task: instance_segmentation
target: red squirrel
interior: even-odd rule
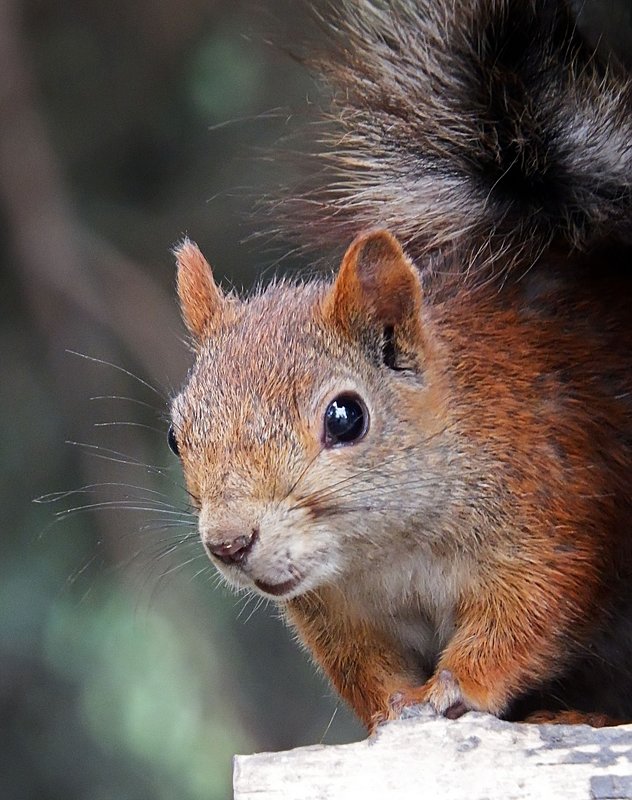
[[[210,558],[230,584],[274,599],[312,657],[369,729],[421,702],[452,718],[474,708],[513,720],[585,721],[597,726],[632,717],[632,487],[632,315],[629,308],[632,217],[632,137],[630,80],[614,65],[601,65],[579,37],[565,4],[551,0],[395,0],[391,3],[347,0],[320,17],[329,30],[326,48],[309,59],[330,84],[332,128],[326,185],[305,199],[313,242],[350,243],[336,275],[303,282],[277,281],[245,298],[221,291],[197,246],[186,240],[177,249],[179,299],[196,358],[185,385],[173,401],[169,443],[181,460],[187,487],[199,511],[199,533]]]

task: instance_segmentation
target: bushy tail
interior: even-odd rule
[[[328,44],[308,60],[331,88],[331,133],[327,138],[323,185],[308,196],[310,233],[319,228],[330,241],[347,239],[361,228],[384,226],[395,232],[414,254],[438,248],[455,249],[488,263],[502,256],[504,263],[536,255],[554,241],[582,249],[608,238],[632,238],[632,92],[629,80],[616,67],[600,64],[579,37],[563,0],[338,0],[321,19]]]

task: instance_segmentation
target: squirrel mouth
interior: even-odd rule
[[[258,589],[266,594],[279,597],[289,593],[299,585],[302,579],[299,575],[279,584],[272,584],[258,579],[254,580],[254,584]]]

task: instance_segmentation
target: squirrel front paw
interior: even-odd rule
[[[484,684],[478,682],[466,675],[458,677],[452,669],[441,666],[427,682],[420,686],[406,685],[397,688],[388,695],[383,706],[370,717],[368,727],[371,734],[375,733],[380,724],[393,720],[424,714],[421,707],[430,708],[436,713],[450,719],[457,719],[470,710],[483,711],[499,716],[506,706],[506,699],[501,690],[503,686],[499,683],[494,691]]]
[[[440,714],[450,719],[456,719],[468,711],[477,707],[473,704],[468,702],[461,689],[460,683],[450,670],[442,669],[423,685],[417,688],[409,688],[394,692],[389,699],[389,708],[391,712],[387,718],[392,719],[407,716],[407,710],[422,704],[429,704],[437,714]]]
[[[461,685],[452,672],[447,669],[442,669],[426,683],[424,687],[427,702],[433,707],[436,712],[450,719],[456,719],[476,706],[468,702],[462,690]]]

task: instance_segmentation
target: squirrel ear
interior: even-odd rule
[[[325,313],[336,323],[346,329],[358,322],[368,319],[386,329],[394,329],[397,339],[415,340],[419,347],[422,343],[421,323],[422,289],[417,270],[404,253],[399,241],[387,230],[377,230],[362,234],[354,240],[346,252],[338,274],[326,303]]]
[[[196,244],[186,238],[173,250],[177,263],[177,288],[183,320],[188,330],[195,339],[201,339],[222,312],[225,302],[224,296],[214,279],[211,268]]]

